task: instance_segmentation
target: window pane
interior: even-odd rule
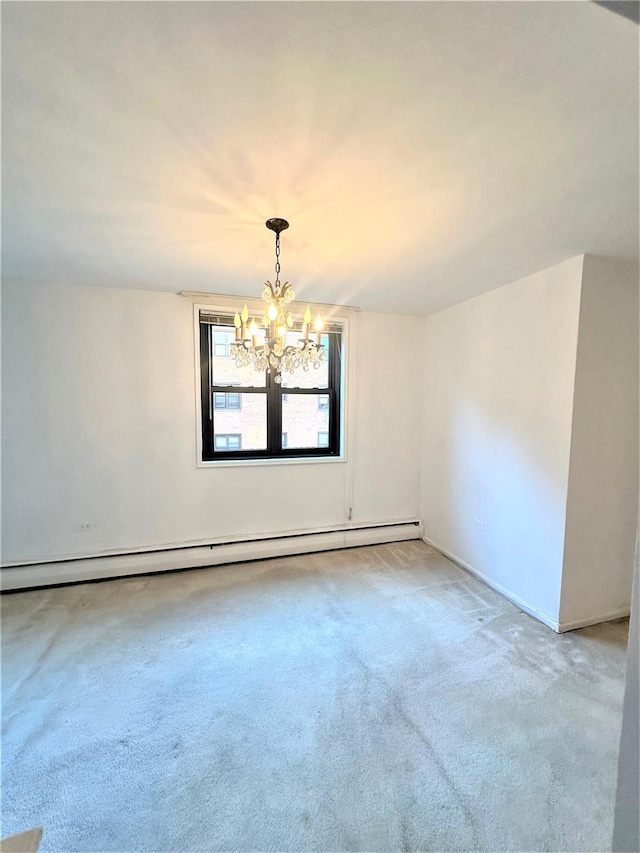
[[[237,393],[239,408],[214,408],[214,448],[219,451],[226,450],[261,450],[267,448],[266,403],[266,394],[258,393],[251,393],[245,394]]]
[[[256,371],[249,367],[236,367],[230,346],[231,342],[235,340],[235,328],[231,326],[216,326],[212,328],[213,342],[212,371],[212,384],[219,386],[254,387],[265,387],[265,373]]]
[[[327,360],[323,362],[319,362],[319,368],[312,367],[305,371],[302,367],[291,373],[283,372],[282,377],[282,388],[328,388],[328,377],[329,337],[326,333],[321,336],[321,342],[324,346]],[[296,346],[300,336],[300,332],[287,332],[286,337],[286,345]]]
[[[297,394],[289,392],[286,405],[282,406],[282,430],[287,434],[287,448],[315,448],[328,446],[329,424],[329,408],[323,409],[319,408],[319,398],[328,395],[304,394]],[[327,438],[326,443],[320,443],[324,434]]]

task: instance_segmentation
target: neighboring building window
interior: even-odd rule
[[[328,357],[319,367],[282,375],[282,384],[277,384],[267,372],[260,373],[248,367],[237,367],[231,355],[229,343],[236,338],[232,316],[221,316],[200,309],[200,348],[202,461],[225,459],[338,456],[341,448],[340,426],[341,422],[342,326],[336,323],[324,330],[321,339]],[[286,344],[296,346],[299,333],[290,332]]]
[[[228,450],[241,450],[242,442],[241,434],[215,434],[215,451]]]
[[[216,331],[214,334],[214,340],[213,353],[216,358],[229,358],[229,344],[233,337],[230,333],[226,332]]]
[[[236,410],[241,410],[241,395],[236,391],[235,393],[214,393],[214,405],[215,409]]]

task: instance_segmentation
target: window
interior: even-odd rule
[[[236,392],[237,393],[214,393],[214,409],[238,410],[241,409],[241,399],[240,394]]]
[[[248,367],[237,367],[228,346],[235,337],[232,316],[219,316],[200,309],[201,418],[203,461],[231,459],[249,459],[338,456],[340,452],[342,345],[342,328],[338,323],[328,327],[321,335],[327,359],[319,368],[282,375],[282,384],[278,385],[268,373],[259,373]],[[286,344],[295,346],[300,333],[288,332]]]
[[[215,434],[215,450],[240,450],[242,439],[241,434]]]

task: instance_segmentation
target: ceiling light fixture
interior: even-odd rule
[[[289,227],[289,222],[280,218],[271,218],[265,223],[267,228],[275,232],[275,282],[266,281],[261,297],[268,306],[261,320],[262,332],[253,318],[249,323],[249,313],[247,305],[234,318],[235,338],[231,346],[231,355],[238,367],[250,366],[259,371],[268,371],[278,385],[282,382],[281,372],[292,372],[299,368],[307,370],[320,367],[320,363],[326,360],[325,346],[320,342],[323,323],[319,313],[314,323],[315,341],[312,337],[311,311],[308,305],[304,314],[300,336],[296,339],[293,316],[287,306],[295,300],[295,293],[288,282],[280,283],[280,233]]]

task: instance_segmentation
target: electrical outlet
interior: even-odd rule
[[[81,522],[76,525],[76,529],[81,532],[84,532],[89,531],[93,529],[93,523],[91,522]]]
[[[485,531],[485,522],[478,519],[474,519],[474,526],[478,531],[483,532]]]

